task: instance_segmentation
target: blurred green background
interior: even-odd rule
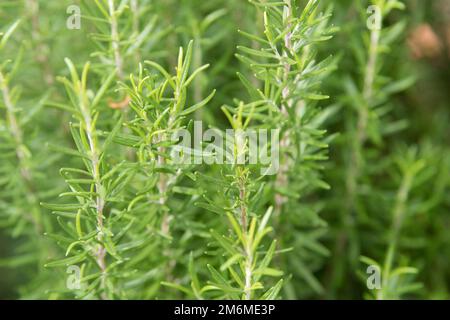
[[[398,119],[407,119],[408,129],[401,132],[398,139],[406,144],[431,143],[438,153],[448,152],[450,145],[450,0],[406,0],[407,12],[398,12],[389,19],[405,19],[407,26],[400,41],[394,45],[386,69],[393,74],[414,75],[417,79],[416,83],[405,92],[395,96],[402,108],[393,111]],[[203,93],[210,92],[212,88],[220,88],[205,117],[209,123],[221,126],[225,121],[218,107],[229,102],[232,96],[245,96],[235,73],[241,67],[234,55],[236,46],[246,41],[237,33],[237,29],[250,30],[255,29],[255,9],[245,0],[217,0],[213,1],[195,0],[155,0],[155,11],[161,22],[171,28],[171,36],[163,38],[160,43],[150,44],[147,49],[152,54],[152,58],[170,64],[169,46],[183,45],[197,34],[188,32],[192,26],[189,18],[201,19],[214,10],[225,8],[227,13],[206,33],[212,40],[203,44],[203,63],[211,63],[210,80],[202,79]],[[426,295],[431,298],[448,298],[450,286],[450,196],[446,196],[439,209],[423,221],[419,218],[414,222],[427,224],[427,229],[419,232],[419,236],[427,238],[429,242],[414,253],[425,261],[419,278],[435,293]],[[65,28],[67,6],[73,1],[40,1],[41,12],[39,19],[44,41],[48,47],[51,67],[56,74],[65,73],[63,58],[67,56],[79,63],[88,60],[92,45],[89,41],[89,33],[84,30],[70,31]],[[342,54],[338,69],[325,85],[327,94],[331,96],[330,104],[337,102],[342,92],[342,78],[344,74],[353,73],[354,61],[350,52],[347,29],[357,19],[353,0],[323,1],[324,5],[334,3],[334,14],[333,23],[342,29],[323,49],[324,53]],[[31,269],[0,265],[0,299],[14,299],[20,297],[17,288],[30,281],[29,277],[35,272]],[[27,74],[18,74],[14,82],[27,89],[23,93],[32,103],[36,100],[33,96],[34,92],[45,91],[45,86],[39,78],[39,69],[34,62],[34,54],[31,42],[25,39],[26,52],[23,63],[28,70]],[[22,16],[24,25],[30,24],[27,2],[2,0],[0,4],[0,29]],[[312,298],[353,298],[362,296],[361,288],[352,279],[337,292],[319,297],[315,295],[306,296]],[[22,245],[23,239],[12,239],[0,227],[0,259],[13,255],[13,249]],[[334,216],[332,202],[339,194],[341,186],[332,184],[332,189],[321,195],[325,201],[329,200],[330,207],[324,209],[323,218],[328,221],[331,229],[338,219]],[[39,121],[52,128],[49,136],[67,145],[71,139],[59,133],[59,123],[55,123],[55,116],[50,113]],[[333,260],[330,256],[317,273],[322,282],[326,282],[329,268],[333,268]],[[328,125],[331,132],[340,132],[345,130],[338,117]],[[338,145],[330,147],[331,161],[340,153]],[[337,239],[326,237],[324,243],[330,250]],[[18,37],[27,38],[30,30],[24,27]],[[52,178],[58,181],[58,170],[54,170]],[[184,6],[195,10],[180,10]],[[334,182],[332,174],[327,181]],[[443,275],[435,278],[436,274]]]

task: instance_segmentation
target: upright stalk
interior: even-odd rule
[[[411,188],[413,179],[413,175],[409,172],[405,172],[401,185],[397,193],[395,205],[393,211],[393,218],[388,249],[386,254],[383,268],[382,283],[382,289],[377,291],[377,300],[381,300],[385,299],[384,290],[388,287],[390,275],[393,265],[393,263],[398,242],[399,234],[401,230],[404,218],[406,211],[406,206]]]
[[[103,290],[106,288],[106,249],[102,244],[104,236],[103,224],[104,216],[104,209],[106,201],[105,196],[105,189],[101,181],[100,166],[100,154],[99,150],[95,124],[90,111],[87,105],[87,96],[82,88],[79,95],[80,107],[84,122],[86,135],[88,139],[90,153],[91,173],[93,178],[95,189],[96,216],[97,228],[98,233],[97,238],[99,242],[98,248],[95,254],[97,263],[102,273],[101,285]],[[107,297],[104,291],[102,295],[102,299],[106,299]]]
[[[366,66],[363,92],[364,104],[359,108],[356,132],[356,137],[353,143],[351,153],[350,164],[348,168],[347,183],[346,181],[347,191],[347,215],[351,217],[350,211],[353,211],[355,204],[356,190],[361,169],[361,150],[367,138],[367,129],[369,114],[369,108],[371,100],[373,96],[373,89],[377,62],[380,37],[380,28],[375,28],[371,30],[370,40],[371,39],[368,51],[369,58]]]
[[[48,57],[46,53],[48,49],[47,45],[43,42],[42,37],[39,20],[40,15],[39,8],[39,0],[26,0],[25,4],[29,11],[31,22],[32,29],[31,32],[32,39],[35,45],[35,59],[41,66],[45,83],[48,85],[52,85],[54,82],[54,77],[53,73]]]
[[[43,229],[40,216],[39,201],[34,190],[31,171],[27,163],[28,156],[25,152],[23,140],[23,133],[19,125],[19,123],[15,115],[15,108],[11,99],[10,91],[4,74],[0,70],[0,87],[2,94],[4,104],[6,108],[7,122],[9,124],[8,128],[15,142],[15,151],[21,176],[26,187],[25,197],[30,204],[34,208],[28,216],[29,219],[34,226],[36,233],[40,235],[42,233]]]
[[[289,81],[289,74],[291,70],[291,64],[286,61],[283,66],[283,81],[286,85],[282,90],[282,94],[283,102],[281,106],[281,112],[283,116],[288,117],[288,110],[293,105],[289,98],[290,94],[288,79]],[[282,160],[281,165],[277,174],[275,185],[278,188],[284,188],[287,186],[288,182],[287,172],[289,171],[289,165],[288,160],[284,157]],[[287,200],[285,196],[278,193],[275,196],[275,214],[278,218],[282,211],[282,207]],[[285,4],[285,15],[284,17],[288,31],[291,27],[292,9],[291,4],[291,0],[284,0]],[[287,59],[289,55],[288,54],[292,47],[291,38],[291,32],[289,31],[284,37],[284,49],[283,56]],[[286,131],[282,137],[280,143],[280,148],[284,149],[288,148],[290,144],[289,131]]]
[[[159,197],[159,202],[162,207],[166,204],[168,187],[170,182],[167,174],[161,172],[159,175],[158,185]],[[166,235],[170,235],[170,222],[172,218],[170,214],[164,211],[161,227],[161,232]],[[159,147],[158,164],[160,167],[164,167],[166,160],[164,154],[167,148],[163,147]],[[174,95],[175,107],[180,97],[180,89],[178,82],[177,87],[175,91]],[[169,117],[167,127],[169,132],[172,128],[175,120],[172,113]],[[158,142],[165,141],[167,137],[165,133],[157,135],[160,137]]]
[[[193,54],[193,65],[194,71],[202,66],[203,55],[202,54],[201,37],[200,32],[195,25],[196,30],[194,31],[195,35],[194,46],[195,46]],[[203,77],[201,74],[194,79],[193,84],[194,93],[193,95],[194,101],[201,101],[203,98]],[[195,112],[195,118],[198,120],[202,120],[202,115],[203,109],[201,108]]]
[[[251,299],[251,293],[253,273],[253,266],[254,254],[252,248],[252,238],[248,234],[248,217],[247,200],[246,173],[243,167],[237,166],[235,175],[236,173],[237,182],[239,193],[239,210],[241,226],[243,238],[243,251],[245,256],[244,259],[244,273],[245,283],[244,292],[246,301]]]
[[[120,51],[120,39],[118,31],[118,23],[115,10],[114,0],[108,0],[109,11],[111,28],[111,33],[112,47],[117,74],[120,81],[124,78],[123,65],[123,60]]]
[[[250,300],[252,298],[251,293],[253,273],[253,254],[252,247],[251,249],[252,244],[250,240],[246,235],[247,234],[247,230],[242,230],[244,231],[243,233],[246,237],[247,247],[246,245],[245,252],[246,256],[245,257],[245,289],[244,287],[245,296],[246,300]]]
[[[381,27],[375,28],[371,29],[370,38],[370,43],[368,49],[368,60],[365,69],[364,83],[362,92],[363,96],[363,103],[358,110],[358,114],[355,137],[351,140],[350,159],[347,169],[346,182],[346,198],[343,217],[344,233],[341,234],[338,243],[338,255],[339,257],[349,241],[348,238],[352,238],[351,245],[357,245],[355,223],[355,209],[357,197],[357,190],[362,168],[362,150],[367,139],[367,129],[369,118],[369,111],[374,92],[374,85],[378,56]],[[359,257],[352,255],[352,262]]]
[[[140,15],[140,11],[139,4],[138,0],[131,0],[130,4],[130,8],[132,13],[133,19],[132,27],[133,33],[135,36],[139,35],[140,25],[139,21]],[[136,58],[136,64],[139,64],[141,60],[141,53],[139,49],[136,49],[135,60]]]

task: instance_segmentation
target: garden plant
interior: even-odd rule
[[[446,0],[149,0],[1,0],[0,5],[0,299],[264,299],[450,299],[450,133],[450,2]]]

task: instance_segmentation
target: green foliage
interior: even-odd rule
[[[448,202],[450,157],[448,145],[448,77],[436,71],[449,60],[419,61],[411,59],[406,46],[408,33],[430,13],[405,19],[411,9],[420,5],[414,0],[319,1],[315,0],[120,0],[85,0],[75,3],[81,14],[66,9],[74,4],[64,1],[1,1],[0,7],[0,273],[7,275],[0,280],[0,297],[48,299],[238,299],[366,298],[370,299],[449,298],[448,243]],[[271,133],[264,145],[271,163],[263,163],[264,154],[253,155],[253,133]],[[423,89],[425,100],[417,89],[430,81],[443,90]],[[379,273],[379,287],[371,285],[371,269]],[[66,19],[79,19],[80,29],[70,29]],[[213,161],[224,155],[225,164]],[[225,140],[221,150],[218,136]]]

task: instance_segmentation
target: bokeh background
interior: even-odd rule
[[[430,174],[433,180],[444,178],[444,192],[427,213],[414,216],[405,226],[404,248],[414,266],[419,269],[418,279],[424,286],[413,297],[445,299],[450,297],[450,177],[443,177],[437,159],[445,158],[450,152],[450,0],[405,0],[407,9],[390,16],[386,24],[404,19],[406,26],[385,57],[383,71],[387,79],[413,76],[416,80],[408,89],[392,97],[396,107],[391,116],[401,122],[393,138],[386,139],[382,149],[386,156],[401,151],[400,145],[415,145],[431,160],[428,165],[435,168]],[[244,66],[234,57],[236,46],[247,41],[237,33],[237,29],[255,31],[255,21],[262,21],[253,6],[244,0],[155,0],[153,10],[141,22],[150,21],[154,15],[158,16],[158,23],[168,30],[162,32],[159,41],[146,44],[142,55],[170,66],[175,56],[171,54],[180,45],[185,45],[189,39],[206,39],[201,42],[201,61],[212,65],[208,78],[202,77],[192,97],[201,97],[215,88],[220,89],[203,117],[210,125],[225,126],[226,121],[220,110],[220,106],[230,101],[232,97],[245,98],[245,92],[234,73]],[[61,95],[60,87],[53,82],[52,77],[67,74],[63,58],[68,57],[80,64],[89,59],[94,46],[89,35],[92,30],[87,20],[80,31],[66,29],[67,7],[77,1],[39,1],[39,12],[35,11],[35,1],[21,1],[1,0],[0,5],[0,30],[20,18],[22,23],[5,55],[17,56],[22,46],[22,65],[13,82],[21,87],[25,107],[33,108],[38,106],[43,95]],[[325,179],[331,186],[331,190],[319,194],[323,204],[322,218],[329,223],[321,242],[330,253],[318,262],[314,259],[314,274],[324,286],[324,291],[319,294],[313,290],[305,290],[303,294],[285,292],[285,296],[296,298],[362,298],[365,290],[355,269],[342,267],[337,271],[339,257],[334,256],[334,247],[338,239],[340,219],[337,212],[343,188],[339,168],[344,150],[338,138],[336,143],[331,145],[329,169]],[[322,1],[324,8],[331,3],[334,7],[333,23],[341,29],[332,40],[324,44],[321,55],[333,54],[340,56],[338,67],[324,84],[324,91],[331,96],[329,104],[345,104],[343,82],[345,75],[358,76],[359,72],[356,66],[351,45],[354,30],[363,30],[356,1],[341,0],[337,1]],[[26,239],[11,237],[10,231],[0,227],[0,299],[15,299],[21,297],[21,291],[32,283],[35,267],[28,265],[26,260],[10,260],[16,249],[27,246]],[[64,145],[71,145],[71,140],[67,128],[69,116],[60,115],[43,107],[35,109],[39,123],[31,132],[35,148],[49,140]],[[383,258],[382,247],[376,240],[388,226],[382,223],[375,226],[362,222],[360,226],[361,247],[375,247],[371,254],[376,258]],[[212,12],[221,8],[225,10],[218,21],[200,33],[196,23]],[[330,132],[336,133],[345,132],[345,106],[327,125]],[[42,172],[53,185],[48,189],[50,197],[64,186],[58,175],[58,169]],[[435,185],[429,181],[421,192],[432,199]],[[386,183],[380,175],[376,183],[394,191],[396,186]],[[53,161],[55,169],[68,160],[56,157]],[[377,202],[374,198],[369,214],[376,212]],[[45,286],[38,282],[30,285],[44,291]],[[46,73],[52,78],[46,82]],[[0,210],[8,204],[1,203]]]

